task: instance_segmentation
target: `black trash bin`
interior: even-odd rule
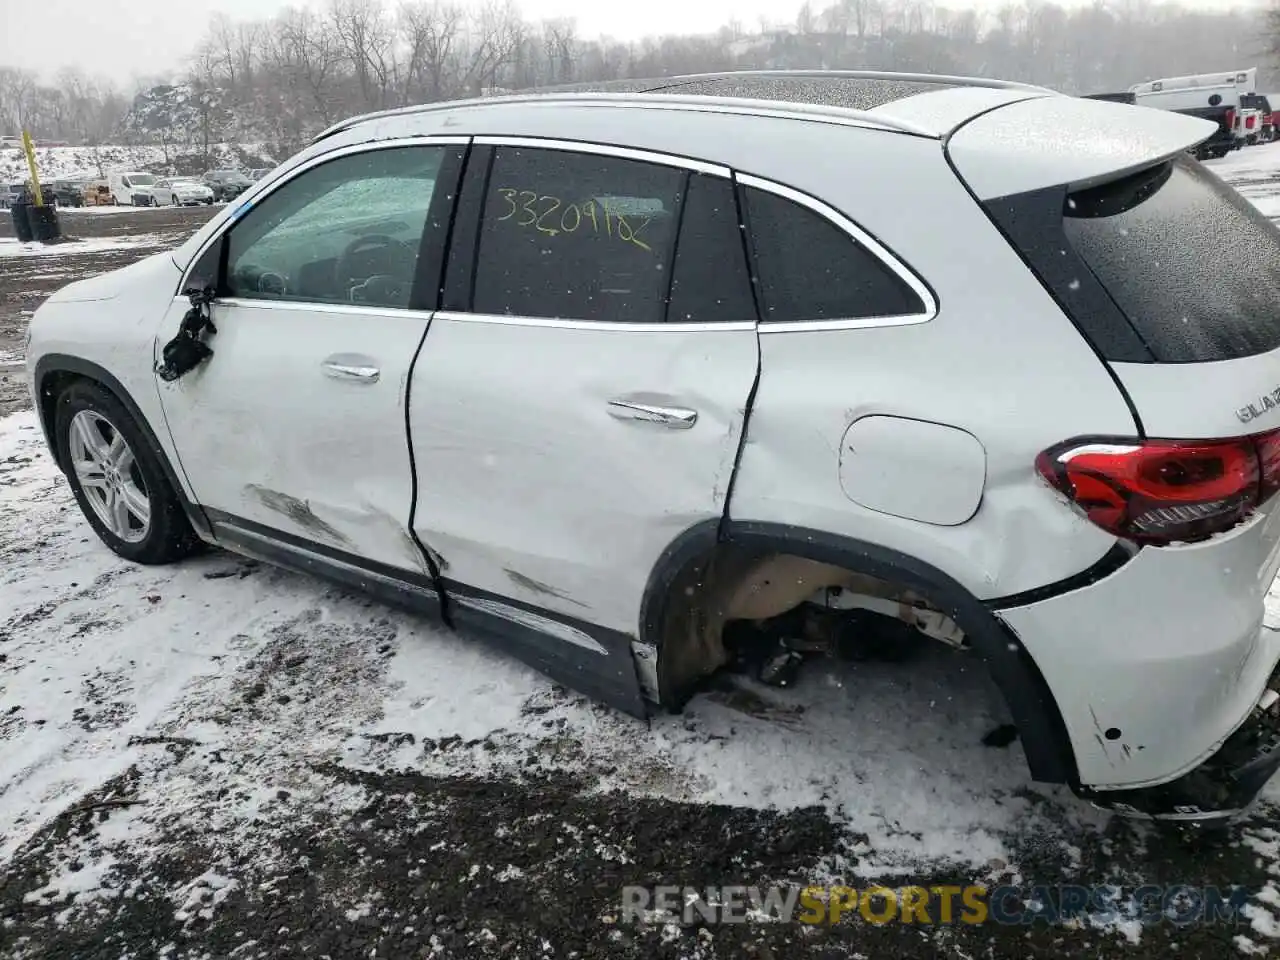
[[[21,242],[30,242],[33,238],[33,234],[28,217],[27,209],[30,205],[26,200],[15,200],[10,207],[10,214],[17,239]]]
[[[42,206],[28,204],[26,212],[32,239],[44,243],[57,239],[61,236],[60,225],[56,208],[48,203]]]

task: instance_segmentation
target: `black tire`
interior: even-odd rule
[[[67,387],[57,399],[54,429],[56,451],[80,509],[101,540],[114,552],[126,560],[149,565],[173,563],[199,551],[203,545],[194,532],[179,500],[145,434],[116,396],[96,383],[81,379]],[[90,503],[78,476],[71,465],[70,434],[73,417],[85,410],[95,413],[117,429],[133,453],[136,472],[149,502],[150,518],[145,535],[137,542],[129,542],[113,533],[101,520]]]

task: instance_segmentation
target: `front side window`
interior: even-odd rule
[[[439,171],[449,147],[415,146],[375,150],[338,158],[304,172],[257,202],[229,232],[223,294],[239,298],[351,304],[408,308],[421,243]]]
[[[472,309],[483,314],[631,323],[661,323],[664,319],[679,214],[688,175],[684,170],[630,159],[540,148],[500,147],[495,152],[483,209]]]
[[[911,316],[927,312],[919,295],[871,251],[825,217],[789,199],[753,186],[743,190],[756,265],[763,322],[793,322]]]

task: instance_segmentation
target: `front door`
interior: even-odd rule
[[[447,290],[464,289],[465,299],[436,314],[416,368],[409,416],[419,478],[415,531],[439,553],[450,595],[461,604],[516,601],[518,607],[635,637],[646,581],[665,548],[686,529],[723,515],[758,363],[756,319],[729,171],[669,158],[577,145],[549,148],[478,137],[477,154],[494,153],[470,229],[460,219],[453,247],[476,252],[463,266],[472,282],[459,284],[451,262]],[[483,177],[487,166],[473,159],[468,168]]]
[[[464,146],[419,144],[356,150],[309,167],[252,205],[201,263],[221,261],[212,316],[217,332],[208,340],[214,356],[176,381],[158,383],[164,411],[180,461],[198,502],[220,519],[243,529],[283,534],[341,553],[421,573],[424,561],[408,530],[413,481],[405,421],[406,384],[414,356],[430,323],[430,310],[417,308],[415,285],[429,268],[421,260],[442,246],[432,235],[445,233]],[[189,302],[177,297],[157,343],[157,352],[174,333]]]

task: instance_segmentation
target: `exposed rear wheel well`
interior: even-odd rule
[[[1010,629],[989,609],[952,578],[926,563],[877,545],[785,525],[732,521],[722,524],[713,521],[690,530],[667,550],[649,582],[642,617],[642,642],[658,649],[657,692],[662,706],[678,711],[706,678],[728,661],[724,627],[739,621],[762,622],[803,605],[815,596],[840,596],[842,607],[865,607],[904,621],[919,631],[971,650],[984,661],[1016,724],[1034,780],[1074,784],[1077,779],[1073,756],[1060,712],[1034,662]]]

